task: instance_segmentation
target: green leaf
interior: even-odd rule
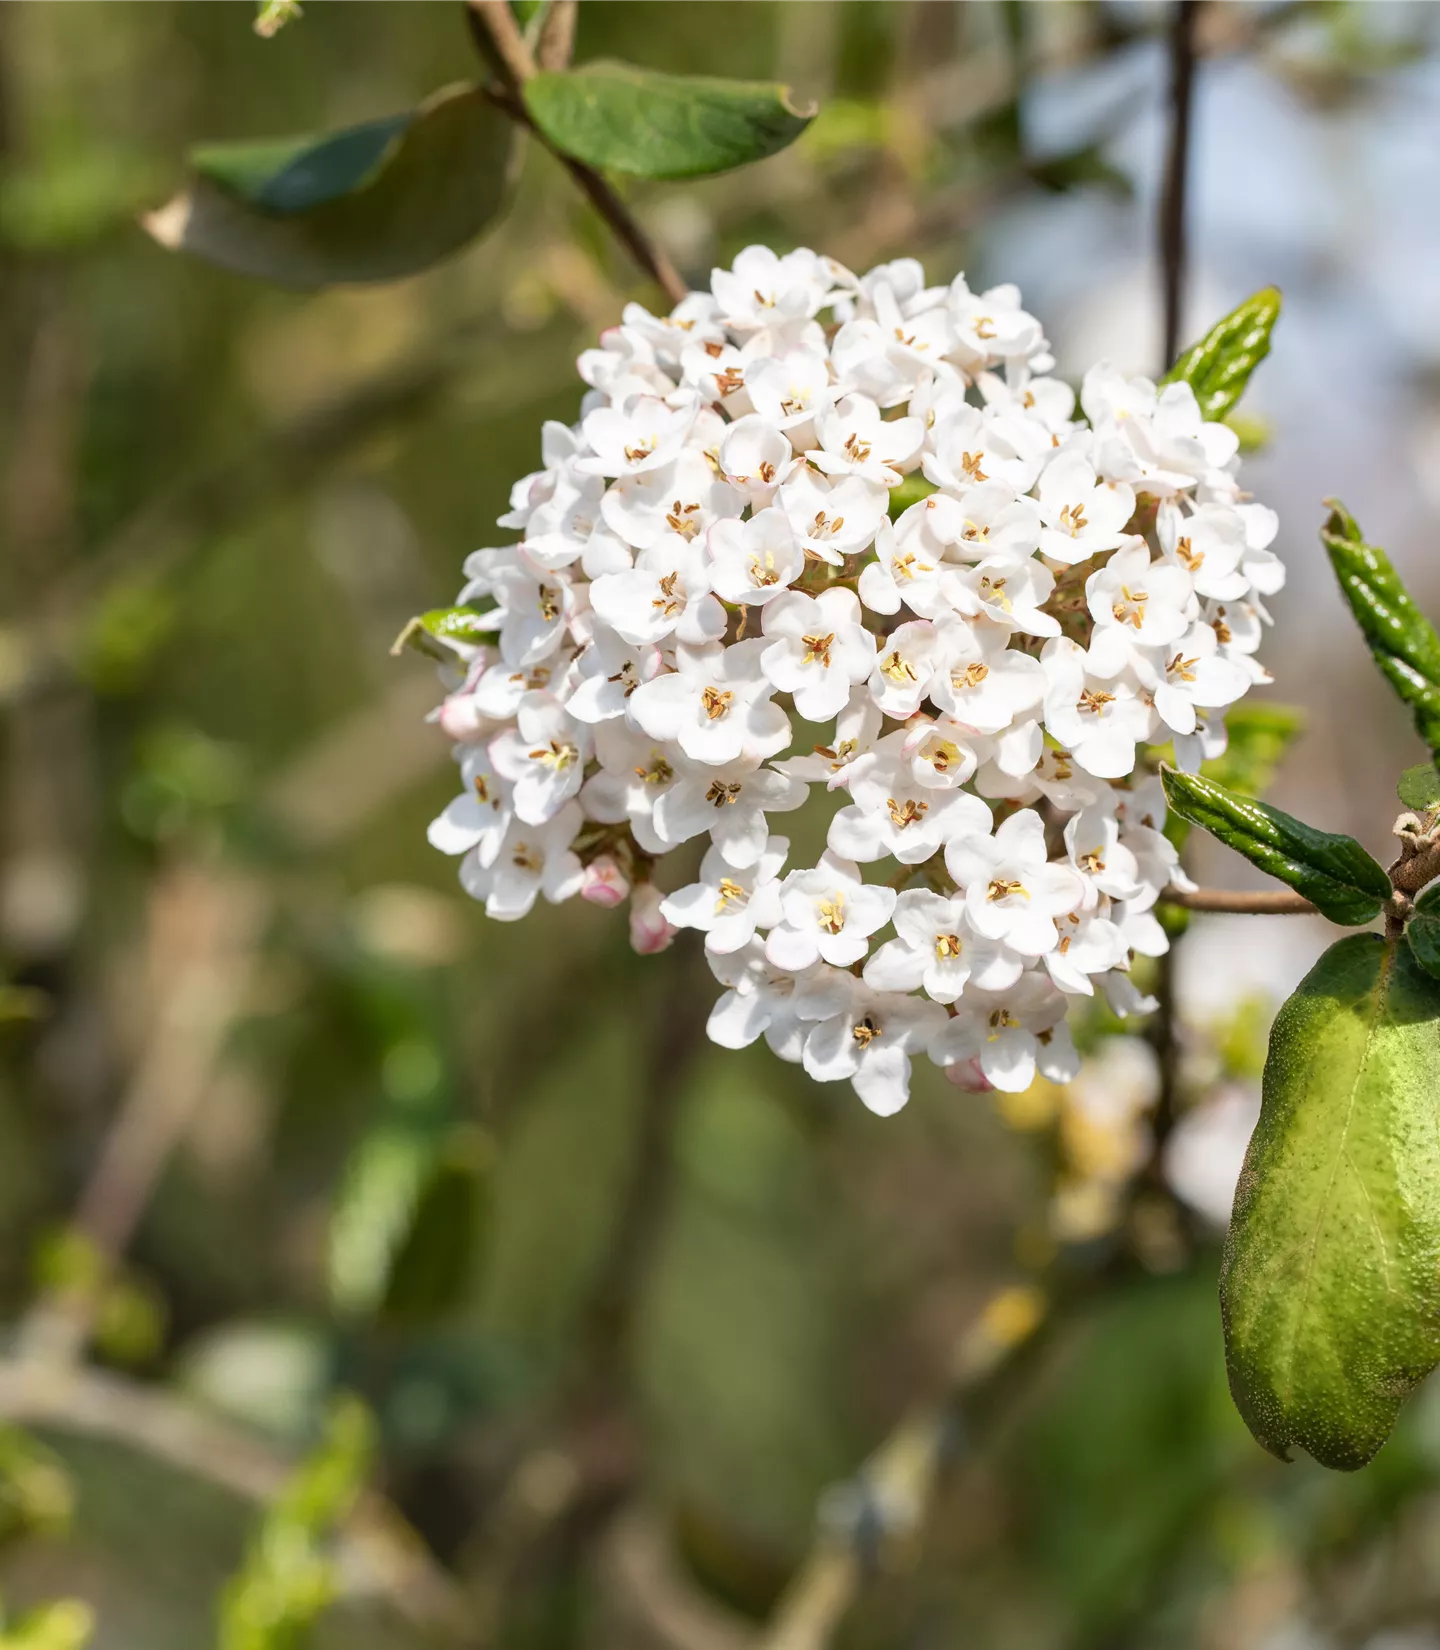
[[[454,663],[455,655],[480,645],[492,636],[497,626],[493,605],[487,610],[471,603],[462,606],[430,610],[411,619],[397,637],[391,648],[392,656],[397,656],[408,646],[442,662]]]
[[[1397,784],[1397,794],[1401,802],[1407,807],[1418,812],[1425,812],[1440,803],[1440,773],[1434,763],[1423,763],[1405,770]]]
[[[1168,805],[1184,819],[1207,830],[1262,869],[1298,891],[1334,922],[1346,925],[1362,925],[1376,917],[1392,891],[1385,870],[1351,837],[1320,831],[1264,803],[1237,794],[1204,777],[1165,769],[1162,778]]]
[[[793,106],[788,89],[780,84],[665,74],[618,62],[595,62],[567,72],[541,72],[522,88],[526,107],[537,128],[560,151],[591,166],[654,179],[680,179],[719,173],[770,156],[794,142],[816,113]]]
[[[1435,900],[1432,896],[1431,908],[1424,911],[1417,910],[1405,929],[1406,939],[1417,962],[1431,976],[1440,978],[1440,916],[1434,913]]]
[[[1417,731],[1434,753],[1440,754],[1440,640],[1430,622],[1419,612],[1383,550],[1366,544],[1355,521],[1338,501],[1328,500],[1332,513],[1320,534],[1345,597],[1369,645],[1375,663],[1402,701],[1409,706]]]
[[[493,1163],[493,1148],[487,1136],[476,1129],[462,1125],[451,1133],[420,1192],[405,1235],[391,1263],[380,1312],[388,1321],[415,1325],[438,1319],[459,1305],[474,1274],[485,1233],[489,1174]]]
[[[1252,295],[1220,321],[1203,338],[1182,353],[1161,383],[1184,381],[1192,386],[1204,418],[1211,420],[1225,419],[1240,399],[1254,370],[1269,353],[1271,332],[1280,313],[1282,298],[1278,288],[1267,287]]]
[[[1436,1111],[1440,1077],[1440,985],[1417,967],[1410,949],[1368,934],[1342,939],[1323,956],[1276,1016],[1265,1070],[1261,1116],[1245,1159],[1221,1269],[1221,1300],[1232,1394],[1257,1440],[1284,1460],[1296,1444],[1327,1466],[1349,1470],[1365,1465],[1385,1441],[1406,1395],[1440,1359],[1440,1138]]]
[[[514,133],[511,121],[474,87],[461,84],[437,93],[413,111],[321,136],[201,148],[192,153],[193,180],[175,198],[143,220],[152,236],[168,249],[188,251],[231,270],[296,287],[391,280],[422,271],[466,245],[498,214],[504,198]]]

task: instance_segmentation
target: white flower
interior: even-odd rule
[[[1051,441],[1042,431],[1014,414],[962,405],[936,425],[932,433],[933,449],[922,460],[924,475],[938,487],[959,494],[990,480],[1002,482],[1016,495],[1027,492],[1036,479]]]
[[[746,501],[741,493],[716,476],[704,452],[688,446],[668,465],[622,477],[604,493],[600,508],[606,525],[628,545],[644,551],[672,534],[698,543],[717,521],[739,517]]]
[[[869,678],[870,690],[875,702],[886,715],[903,720],[914,714],[930,689],[939,643],[938,628],[930,621],[918,620],[899,625],[882,643]]]
[[[1120,927],[1105,914],[1095,911],[1075,911],[1061,918],[1058,925],[1060,937],[1056,947],[1044,955],[1044,966],[1055,984],[1066,993],[1089,996],[1095,994],[1091,977],[1125,966],[1128,960],[1129,944]]]
[[[584,473],[610,477],[626,476],[668,465],[678,457],[696,420],[700,402],[692,398],[675,408],[656,396],[640,395],[631,399],[625,407],[600,407],[586,415],[582,425],[584,438],[593,455],[576,459],[576,469]]]
[[[1190,576],[1182,568],[1152,560],[1142,540],[1116,552],[1104,566],[1086,579],[1086,599],[1099,637],[1112,628],[1131,646],[1159,646],[1177,640],[1187,629],[1196,607]]]
[[[1039,322],[1021,308],[1019,288],[1007,283],[977,294],[970,291],[963,275],[958,275],[952,283],[949,294],[948,309],[967,368],[992,360],[1023,358],[1036,352],[1044,342]]]
[[[860,624],[861,608],[857,595],[839,586],[813,597],[800,591],[789,591],[765,607],[762,628],[770,643],[761,656],[761,668],[777,691],[791,693],[798,714],[809,722],[832,720],[849,700],[852,685],[868,677],[875,657],[875,638]]]
[[[941,1030],[945,1016],[939,1005],[912,997],[873,991],[852,979],[847,1001],[841,1010],[816,1024],[805,1041],[803,1061],[806,1072],[821,1083],[849,1078],[861,1101],[876,1114],[889,1117],[908,1101],[912,1054],[924,1051]]]
[[[638,845],[649,854],[663,854],[670,845],[657,835],[653,823],[654,806],[670,787],[678,783],[677,763],[664,746],[635,731],[622,720],[606,720],[595,727],[595,748],[601,769],[585,780],[579,799],[587,817],[602,824],[628,823]]]
[[[762,359],[751,364],[746,374],[745,384],[756,412],[771,426],[788,434],[796,451],[802,451],[813,442],[816,417],[831,406],[830,368],[824,353],[809,349],[793,349],[782,356]]]
[[[993,837],[973,833],[951,839],[945,851],[946,868],[964,892],[967,918],[978,935],[1002,942],[1023,956],[1036,958],[1056,946],[1058,938],[1055,919],[1079,908],[1084,896],[1084,884],[1072,866],[1048,861],[1043,820],[1029,808],[1014,814],[998,826]]]
[[[706,1034],[720,1046],[735,1049],[747,1047],[763,1034],[770,1048],[783,1059],[799,1062],[810,1023],[835,1013],[848,999],[853,978],[820,964],[800,975],[776,968],[765,960],[763,945],[758,939],[733,954],[710,954],[710,967],[717,978],[729,988],[711,1011]]]
[[[710,570],[703,546],[668,532],[640,554],[633,569],[607,574],[595,580],[590,591],[595,614],[628,642],[655,645],[673,635],[676,640],[694,646],[720,640],[726,629],[724,606],[710,593]]]
[[[653,955],[667,950],[673,941],[675,930],[664,916],[661,908],[663,903],[660,893],[652,884],[646,883],[635,888],[632,894],[629,923],[629,936],[632,949],[639,955]]]
[[[988,835],[991,819],[990,809],[980,798],[962,789],[938,790],[918,785],[903,754],[904,729],[883,738],[874,753],[855,762],[848,787],[853,805],[840,810],[831,821],[827,839],[831,851],[862,862],[872,862],[888,854],[904,865],[920,864],[934,856],[949,839],[973,834]]]
[[[675,928],[697,928],[706,934],[706,951],[717,954],[733,953],[750,943],[758,928],[768,929],[781,920],[779,874],[789,851],[788,839],[771,836],[756,864],[741,870],[725,859],[718,847],[712,847],[701,862],[699,880],[665,897],[660,909]]]
[[[1056,561],[1072,565],[1120,546],[1135,506],[1135,492],[1125,483],[1099,483],[1094,469],[1082,452],[1068,449],[1058,454],[1041,474],[1037,491],[1045,529],[1040,538],[1040,552]]]
[[[883,717],[864,685],[853,690],[846,705],[837,716],[834,732],[828,743],[816,745],[810,755],[793,757],[773,764],[778,770],[802,780],[807,784],[822,783],[830,789],[847,788],[857,759],[872,751],[880,733]]]
[[[563,641],[566,627],[575,607],[570,580],[565,571],[542,568],[529,560],[522,552],[477,552],[466,561],[466,571],[471,581],[461,599],[470,600],[468,592],[479,586],[496,597],[502,659],[513,671],[533,665],[553,654]],[[494,557],[502,558],[491,562],[480,559]]]
[[[1003,1092],[1022,1093],[1034,1079],[1038,1068],[1053,1081],[1070,1081],[1080,1066],[1064,1020],[1067,1000],[1044,973],[1028,972],[1002,992],[966,992],[957,1012],[938,1032],[929,1045],[930,1057],[944,1067],[977,1059],[986,1081]]]
[[[710,575],[714,591],[723,601],[760,607],[784,595],[804,570],[804,554],[784,513],[778,509],[761,509],[745,521],[727,520],[717,523],[708,536],[707,544],[711,563]]]
[[[936,720],[924,715],[912,718],[906,725],[902,754],[908,761],[911,775],[917,785],[926,790],[950,790],[967,782],[975,772],[979,759],[976,740],[971,731],[948,718]]]
[[[775,489],[802,464],[788,439],[776,426],[756,413],[736,419],[726,431],[719,449],[719,466],[729,482],[744,493],[753,505],[762,507],[770,502]]]
[[[938,617],[947,609],[939,585],[942,554],[923,543],[921,534],[912,531],[907,542],[902,542],[889,520],[881,523],[873,543],[878,559],[861,570],[857,589],[862,603],[873,612],[891,614],[898,612],[902,604],[925,617]]]
[[[1058,637],[1047,642],[1041,656],[1048,682],[1043,715],[1047,729],[1082,767],[1097,778],[1118,779],[1134,770],[1136,744],[1149,736],[1153,715],[1129,681],[1093,673],[1087,653],[1068,638]]]
[[[1054,591],[1054,579],[1047,569],[1036,561],[1013,562],[1008,559],[986,558],[970,568],[952,570],[943,576],[942,586],[957,612],[968,617],[982,617],[1032,636],[1057,637],[1060,623],[1042,608]]]
[[[590,644],[578,657],[576,663],[576,683],[566,702],[567,711],[580,721],[593,724],[624,715],[630,694],[644,681],[652,679],[663,667],[658,648],[631,643],[603,624],[597,624],[593,632]]]
[[[792,871],[786,878],[781,892],[782,922],[772,929],[766,944],[766,957],[773,965],[799,973],[819,959],[838,967],[847,967],[867,954],[870,935],[888,922],[898,897],[893,889],[862,883],[856,864],[827,851],[813,869]]]
[[[1242,696],[1252,683],[1249,672],[1236,661],[1221,656],[1213,629],[1199,620],[1176,642],[1138,657],[1133,664],[1137,675],[1151,691],[1156,711],[1165,724],[1178,735],[1193,734],[1197,723],[1196,706],[1214,710],[1229,705]]]
[[[484,868],[494,863],[512,815],[507,785],[492,766],[486,748],[476,745],[458,750],[463,789],[430,824],[427,835],[430,844],[445,854],[456,855],[474,851],[477,863]]]
[[[584,880],[583,866],[570,847],[582,822],[581,809],[574,802],[566,804],[548,823],[536,826],[513,819],[490,866],[482,866],[474,849],[461,861],[460,880],[467,893],[484,902],[487,916],[495,920],[512,921],[526,916],[541,892],[550,903],[559,903],[579,892]]]
[[[1246,520],[1234,507],[1218,504],[1199,505],[1187,516],[1169,499],[1158,507],[1156,523],[1157,538],[1167,560],[1186,572],[1198,596],[1228,601],[1245,596],[1251,583],[1241,564],[1247,551]]]
[[[832,476],[853,475],[889,487],[898,485],[905,467],[918,455],[926,432],[919,418],[883,419],[876,403],[863,395],[849,395],[819,415],[815,423],[821,446],[805,455],[813,466]]]
[[[712,269],[711,288],[725,324],[742,332],[811,319],[822,305],[833,282],[825,261],[805,248],[778,257],[769,247],[756,245],[739,253],[731,270]]]
[[[541,825],[555,817],[581,787],[593,737],[591,728],[572,717],[563,705],[546,693],[529,694],[520,703],[516,728],[498,736],[490,744],[490,756],[496,771],[512,783],[514,814],[525,825]]]
[[[1066,824],[1064,838],[1069,861],[1084,882],[1085,892],[1081,907],[1089,912],[1096,909],[1101,896],[1119,900],[1135,899],[1140,892],[1138,864],[1132,851],[1119,841],[1120,827],[1111,804],[1095,803],[1080,809]]]
[[[774,690],[760,670],[759,657],[765,642],[756,639],[724,648],[678,649],[675,671],[639,686],[629,699],[629,716],[639,728],[661,742],[677,742],[684,755],[701,764],[727,764],[744,757],[761,760],[780,751],[790,739],[790,725],[783,711],[770,700]]]
[[[869,547],[886,516],[889,492],[882,486],[851,475],[832,483],[803,470],[790,478],[778,490],[775,502],[783,509],[804,551],[816,558],[838,567],[849,556]]]
[[[875,990],[909,992],[921,987],[936,1003],[954,1003],[972,980],[976,989],[999,990],[1012,986],[1022,973],[1022,959],[1002,944],[979,936],[966,921],[964,896],[948,896],[924,890],[910,890],[899,895],[893,919],[898,937],[881,946],[866,962],[863,979]]]
[[[768,834],[766,813],[790,811],[802,805],[808,795],[804,783],[792,777],[742,761],[733,765],[682,768],[676,782],[656,799],[652,816],[655,833],[668,848],[708,831],[714,844],[732,866],[747,867],[756,863],[763,853]]]
[[[981,734],[997,734],[1042,702],[1046,689],[1046,674],[1039,660],[1008,645],[1014,632],[979,618],[972,622],[953,621],[940,627],[931,694],[935,703],[964,725]]]

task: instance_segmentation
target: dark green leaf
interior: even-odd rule
[[[457,652],[480,645],[494,633],[497,624],[491,616],[493,609],[483,609],[473,604],[430,610],[411,619],[391,646],[391,654],[397,656],[408,646],[442,662],[453,662]]]
[[[1423,763],[1405,770],[1397,784],[1397,796],[1406,807],[1419,812],[1428,810],[1440,802],[1440,772],[1433,763]]]
[[[415,110],[324,136],[202,148],[192,154],[193,181],[180,194],[144,220],[148,230],[164,247],[191,252],[232,270],[296,287],[396,279],[427,268],[469,243],[497,214],[503,202],[513,138],[512,122],[471,85],[441,90]]]
[[[1236,794],[1206,778],[1165,769],[1162,776],[1167,801],[1176,814],[1211,833],[1265,871],[1298,891],[1334,922],[1347,925],[1362,925],[1376,917],[1391,893],[1389,879],[1380,865],[1351,837],[1320,831],[1262,802]]]
[[[794,108],[787,88],[778,84],[659,73],[616,62],[596,62],[568,72],[541,72],[522,88],[526,106],[539,131],[561,151],[592,166],[656,179],[679,179],[719,173],[766,157],[788,146],[806,128],[816,111]]]
[[[1417,731],[1433,752],[1440,753],[1440,637],[1416,607],[1383,550],[1366,544],[1355,521],[1338,501],[1330,500],[1331,515],[1320,534],[1346,599],[1368,643],[1375,662],[1399,697],[1409,706]]]
[[[1383,1443],[1407,1394],[1440,1358],[1440,985],[1416,965],[1409,947],[1357,934],[1334,944],[1282,1008],[1272,1030],[1261,1113],[1241,1174],[1221,1273],[1221,1296],[1232,1394],[1257,1440],[1284,1460],[1297,1444],[1327,1466],[1350,1470],[1366,1464]]]
[[[1203,338],[1183,352],[1161,382],[1168,383],[1183,380],[1191,385],[1205,419],[1224,419],[1239,401],[1254,370],[1269,352],[1271,333],[1280,312],[1282,299],[1279,289],[1269,286],[1251,296],[1214,326]]]
[[[1415,910],[1420,913],[1432,913],[1440,916],[1440,880],[1429,885],[1418,897],[1414,903]]]
[[[1440,915],[1436,915],[1433,908],[1436,902],[1432,897],[1431,908],[1425,911],[1418,911],[1408,924],[1406,930],[1406,937],[1416,960],[1425,971],[1432,976],[1440,978]]]

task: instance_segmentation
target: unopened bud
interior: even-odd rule
[[[989,1092],[993,1087],[984,1074],[978,1057],[972,1057],[944,1066],[944,1075],[951,1084],[965,1092],[974,1093]]]
[[[661,913],[662,894],[652,884],[646,883],[635,888],[631,896],[629,928],[632,948],[640,955],[649,955],[663,951],[671,945],[676,931]]]
[[[611,855],[600,855],[585,868],[584,880],[580,892],[583,899],[603,907],[612,908],[622,903],[630,891],[630,884]]]

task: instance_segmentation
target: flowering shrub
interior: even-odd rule
[[[760,1038],[821,1082],[848,1078],[869,1108],[888,1115],[906,1102],[913,1055],[928,1054],[960,1087],[1023,1090],[1037,1073],[1064,1082],[1078,1069],[1066,1008],[1099,989],[1121,1016],[1149,1006],[1128,978],[1132,959],[1168,947],[1152,908],[1167,884],[1183,885],[1150,752],[1169,743],[1182,770],[1224,750],[1222,710],[1267,676],[1257,657],[1267,596],[1283,584],[1274,513],[1240,492],[1236,433],[1205,417],[1189,382],[1157,385],[1096,364],[1075,398],[1015,287],[927,286],[919,263],[902,259],[858,277],[817,253],[751,247],[663,318],[634,303],[578,364],[587,389],[576,426],[545,425],[542,469],[517,482],[501,523],[519,542],[472,553],[457,607],[438,628],[461,658],[437,719],[455,741],[462,789],[429,830],[492,918],[522,918],[538,897],[631,903],[634,945],[658,951],[680,927],[699,929],[722,992],[708,1023],[715,1042],[740,1048]],[[831,805],[826,849],[815,865],[796,865],[774,823],[817,792]],[[664,856],[692,839],[709,838],[696,881],[657,893]]]

